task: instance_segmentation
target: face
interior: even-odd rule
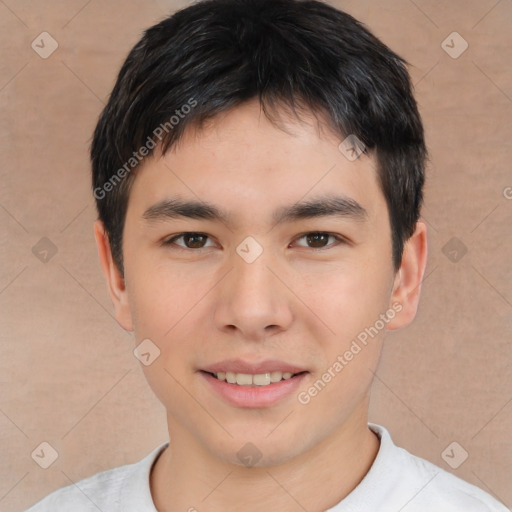
[[[408,324],[415,309],[414,285],[419,285],[422,272],[418,250],[406,251],[402,271],[395,274],[392,264],[391,232],[386,202],[380,188],[374,160],[364,155],[350,162],[338,148],[341,140],[326,129],[319,131],[314,117],[303,123],[283,115],[285,131],[271,124],[260,110],[259,102],[252,101],[218,116],[199,131],[190,132],[163,157],[151,157],[139,170],[130,194],[123,239],[125,279],[109,277],[118,320],[125,329],[134,331],[137,345],[144,340],[154,361],[142,368],[151,387],[167,410],[170,433],[224,461],[241,465],[240,450],[250,442],[258,448],[259,465],[276,464],[297,457],[354,424],[366,422],[370,384],[378,363],[384,331]]]

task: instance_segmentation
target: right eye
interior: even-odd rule
[[[209,238],[207,234],[195,232],[184,232],[186,233],[181,233],[163,241],[163,246],[170,246],[171,248],[175,248],[171,246],[177,246],[179,250],[194,250],[205,248],[204,242]],[[176,241],[182,239],[183,244],[177,244]]]

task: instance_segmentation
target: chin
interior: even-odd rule
[[[309,448],[304,445],[304,437],[297,434],[296,436],[286,432],[273,432],[269,435],[272,429],[265,429],[264,433],[260,432],[247,432],[243,435],[230,438],[220,445],[218,440],[206,439],[205,444],[210,447],[210,450],[216,458],[232,465],[250,468],[263,468],[277,466],[285,463],[299,456]]]

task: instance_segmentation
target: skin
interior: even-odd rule
[[[136,345],[148,337],[162,351],[151,365],[142,367],[149,384],[166,409],[171,443],[154,465],[150,481],[154,503],[159,511],[236,511],[243,504],[245,511],[323,511],[335,505],[351,492],[367,473],[379,449],[379,439],[367,427],[371,383],[378,364],[385,332],[407,326],[416,314],[427,255],[426,225],[420,220],[412,237],[406,242],[401,267],[395,274],[392,264],[391,232],[386,202],[379,185],[373,157],[362,155],[352,163],[337,149],[341,140],[311,115],[300,121],[280,111],[286,132],[270,123],[255,100],[212,118],[201,130],[192,130],[163,157],[157,153],[140,167],[130,195],[123,238],[124,280],[114,263],[103,225],[99,220],[94,224],[99,256],[119,325],[135,334]],[[272,406],[252,409],[232,406],[211,390],[197,370],[218,361],[240,357],[247,360],[280,359],[309,370],[299,391],[307,390],[348,349],[356,336],[399,302],[402,310],[306,405],[299,403],[296,392]],[[276,208],[335,192],[356,200],[368,212],[365,220],[327,216],[274,225],[271,216]],[[149,221],[143,218],[144,210],[165,198],[178,195],[181,199],[202,200],[229,211],[232,225],[210,220],[181,218]],[[249,265],[235,249],[249,235],[263,247],[263,253]],[[253,443],[263,455],[254,467],[244,467],[236,454],[247,442]],[[195,245],[182,238],[167,246],[161,242],[186,231],[209,235]],[[315,244],[304,233],[325,232],[347,238],[346,244],[327,236]]]

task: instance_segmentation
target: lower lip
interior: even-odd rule
[[[261,408],[271,406],[295,392],[307,374],[307,372],[299,374],[289,379],[284,379],[278,382],[263,386],[243,386],[222,381],[203,371],[199,372],[215,391],[231,404],[238,407],[249,408]]]

